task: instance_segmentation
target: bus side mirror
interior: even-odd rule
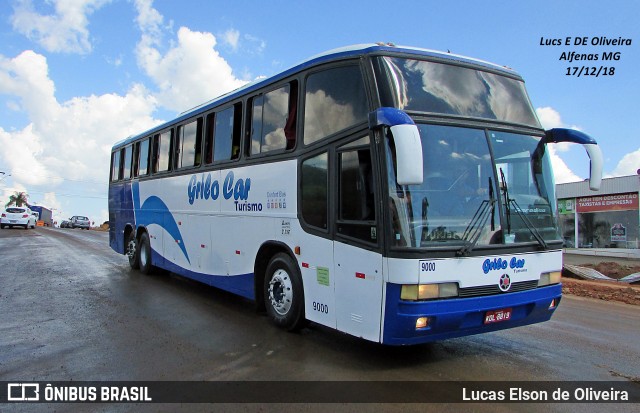
[[[395,145],[396,155],[396,170],[397,183],[400,185],[419,185],[423,183],[423,157],[422,146],[419,131],[412,119],[405,113],[397,109],[384,107],[369,114],[369,123],[371,129],[381,126],[385,126],[389,127]]]
[[[602,176],[603,162],[602,152],[595,139],[584,133],[573,129],[555,128],[545,132],[545,142],[549,143],[568,142],[581,144],[585,149],[590,159],[590,189],[596,191],[600,189]]]
[[[396,150],[397,182],[400,185],[419,185],[423,183],[423,155],[421,141],[418,129],[416,125],[397,125],[390,128],[394,141]]]

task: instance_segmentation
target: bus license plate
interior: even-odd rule
[[[506,308],[508,309],[503,309],[492,311],[486,312],[484,320],[484,324],[488,324],[493,323],[507,321],[511,318],[512,308]]]

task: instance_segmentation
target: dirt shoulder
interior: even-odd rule
[[[563,277],[562,281],[563,285],[563,294],[571,295],[609,301],[614,301],[621,302],[633,305],[640,305],[640,286],[607,281],[592,281],[572,279]]]
[[[640,261],[633,259],[613,259],[609,257],[583,256],[571,255],[564,254],[564,264],[570,264],[593,269],[604,275],[613,279],[613,281],[599,280],[584,280],[576,277],[572,272],[565,268],[562,275],[563,290],[563,294],[572,295],[608,301],[615,301],[635,305],[640,305],[640,283],[631,284],[615,281],[625,277],[628,275],[640,272]]]

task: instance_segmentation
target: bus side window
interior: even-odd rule
[[[149,171],[149,144],[150,138],[148,137],[140,142],[139,141],[138,160],[138,176],[146,176]]]
[[[162,172],[170,170],[171,148],[172,129],[154,136],[154,172]]]
[[[316,156],[305,160],[301,163],[301,211],[303,219],[308,225],[313,226],[326,231],[328,227],[328,155],[326,151]]]
[[[176,144],[176,168],[182,168],[200,166],[201,158],[202,126],[203,120],[201,116],[194,121],[177,127]]]
[[[368,136],[341,147],[338,152],[339,182],[339,196],[338,233],[347,236],[361,239],[368,242],[377,242],[377,238],[375,222],[376,218],[375,209],[375,194],[373,184],[373,171]]]
[[[213,161],[220,161],[233,159],[232,155],[234,130],[234,107],[230,107],[215,114],[214,128],[213,133]],[[213,114],[209,115],[213,118]]]
[[[112,159],[111,180],[113,182],[117,181],[120,179],[119,174],[121,162],[120,150],[118,150],[112,153]]]
[[[236,103],[236,104],[221,111],[207,115],[205,151],[206,163],[233,160],[239,158],[240,154],[241,128],[242,114],[242,103]]]
[[[305,145],[309,145],[356,124],[367,120],[368,109],[367,104],[367,98],[361,71],[359,66],[349,65],[334,68],[311,74],[306,80],[305,89],[304,122],[303,127],[304,141]]]
[[[251,130],[250,134],[251,140],[250,154],[254,155],[271,151],[286,149],[288,143],[288,139],[286,135],[286,128],[290,112],[290,84],[284,86],[264,94],[255,96],[251,100],[251,120],[250,124]]]
[[[123,179],[130,179],[131,177],[132,158],[132,149],[133,149],[132,145],[128,145],[124,150],[123,171]]]

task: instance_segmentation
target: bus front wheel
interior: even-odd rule
[[[278,253],[269,262],[264,283],[264,296],[267,313],[272,320],[276,325],[289,331],[296,331],[303,327],[305,323],[304,304],[304,296],[302,282],[297,268],[290,256],[284,253]]]

